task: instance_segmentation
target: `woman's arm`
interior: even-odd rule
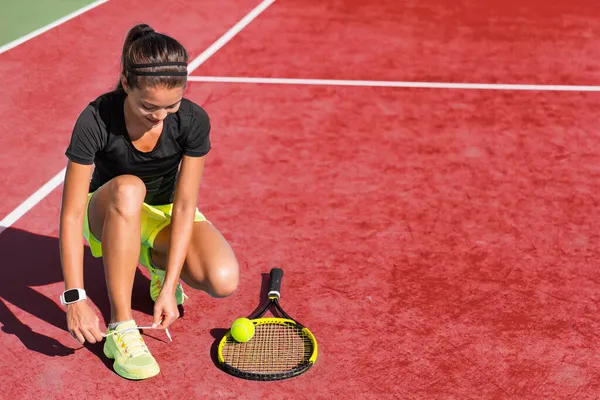
[[[75,163],[68,161],[64,184],[60,220],[59,239],[61,259],[65,284],[65,290],[76,288],[83,288],[83,228],[84,214],[86,209],[90,178],[92,173],[93,165],[84,165]]]
[[[94,165],[83,165],[69,161],[66,170],[60,218],[59,241],[61,260],[66,290],[74,288],[84,288],[83,269],[83,225],[87,202],[90,178]],[[101,341],[103,337],[99,329],[99,319],[86,300],[66,305],[67,311],[67,324],[70,334],[81,343],[87,341],[93,343]]]
[[[165,279],[163,286],[163,290],[168,290],[174,294],[179,277],[184,264],[190,241],[198,197],[199,188],[204,165],[205,157],[194,157],[184,156],[181,167],[174,198],[173,211],[171,223],[171,232],[169,240],[169,247]]]

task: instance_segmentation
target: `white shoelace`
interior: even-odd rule
[[[155,328],[151,326],[142,326],[138,327],[134,327],[116,331],[107,334],[103,334],[104,338],[114,334],[121,334],[130,331],[138,330],[143,329],[158,329],[160,328]],[[173,341],[171,336],[167,328],[166,330],[165,328],[165,332],[167,336],[171,342]]]
[[[150,353],[139,333],[139,331],[135,332],[131,329],[124,329],[124,330],[117,332],[118,336],[123,344],[125,345],[125,349],[126,353],[128,353],[130,358],[134,358],[141,355]]]

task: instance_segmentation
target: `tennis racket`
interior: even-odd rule
[[[270,272],[268,299],[259,309],[248,317],[255,326],[254,336],[248,341],[243,343],[235,341],[229,330],[221,340],[218,349],[218,358],[220,366],[229,374],[242,378],[251,380],[270,381],[287,379],[301,374],[310,369],[317,357],[318,349],[316,339],[308,329],[288,315],[279,304],[280,292],[283,270],[279,268],[273,268]],[[275,318],[262,317],[272,305],[280,316]]]

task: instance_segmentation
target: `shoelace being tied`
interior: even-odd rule
[[[112,332],[107,334],[104,334],[104,338],[115,334],[121,335],[126,332],[133,331],[137,331],[141,329],[158,329],[160,328],[155,328],[151,326],[142,326],[138,327],[134,327]],[[173,341],[171,336],[167,328],[166,330],[165,328],[165,332],[167,336],[171,342]]]

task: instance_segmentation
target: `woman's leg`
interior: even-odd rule
[[[132,319],[131,305],[132,289],[140,251],[140,232],[141,210],[146,192],[144,183],[137,177],[130,175],[122,175],[111,180],[96,191],[89,202],[88,215],[90,230],[93,235],[101,240],[106,279],[111,308],[111,323],[123,321]]]
[[[192,236],[185,262],[181,275],[181,279],[192,288],[202,290],[214,297],[227,297],[236,290],[239,280],[239,267],[234,254],[228,243],[218,230],[210,223],[206,221],[194,222]],[[167,256],[171,226],[169,225],[161,230],[154,241],[154,248],[151,252],[152,261],[155,266],[162,269],[166,269]]]

